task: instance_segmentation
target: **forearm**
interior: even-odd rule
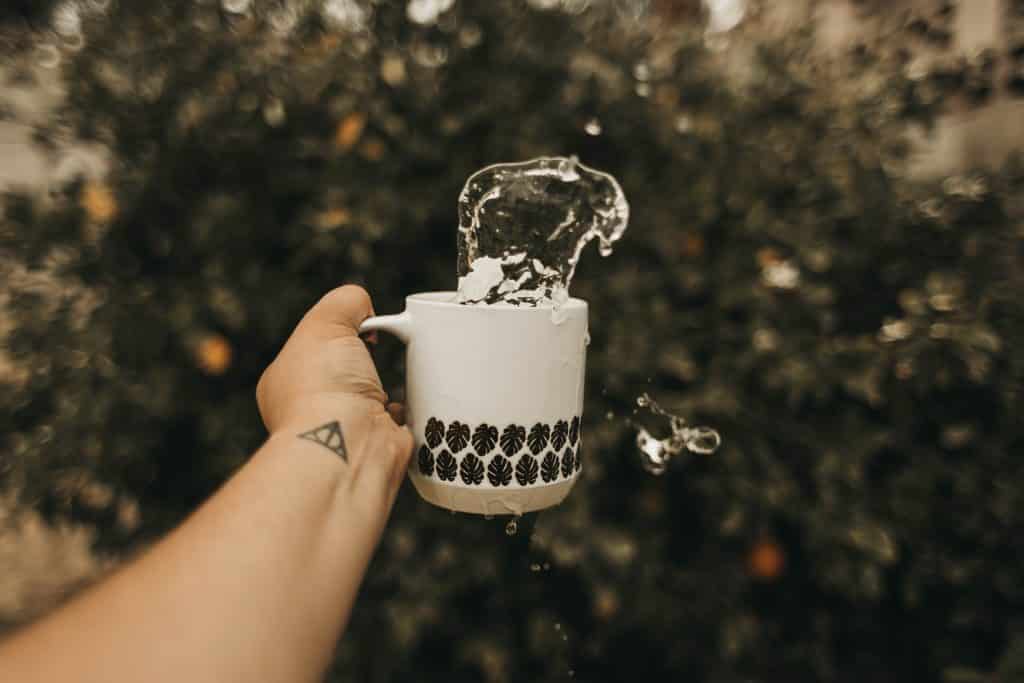
[[[232,680],[301,682],[317,680],[327,665],[389,511],[393,494],[387,469],[355,468],[321,445],[299,438],[293,429],[270,439],[251,460],[182,526],[131,565],[52,616],[0,646],[0,679],[24,681],[219,681]]]

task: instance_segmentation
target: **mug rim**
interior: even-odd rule
[[[533,310],[550,310],[553,305],[547,304],[536,306],[518,306],[502,302],[480,306],[468,306],[456,302],[457,291],[451,290],[439,290],[411,294],[406,297],[407,304],[417,303],[416,304],[440,307],[449,307],[461,309],[479,310],[512,311],[526,312]],[[573,310],[586,309],[588,304],[585,300],[574,297],[570,297],[562,306],[562,310]]]

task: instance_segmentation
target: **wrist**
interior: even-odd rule
[[[332,421],[337,421],[341,426],[347,444],[352,445],[353,439],[362,435],[368,427],[367,416],[380,412],[383,408],[382,404],[374,400],[359,396],[326,394],[319,394],[292,400],[286,410],[280,411],[268,429],[271,439],[284,435],[293,437]]]

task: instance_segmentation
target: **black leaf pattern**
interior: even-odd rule
[[[512,474],[512,465],[508,459],[500,455],[497,455],[492,458],[487,468],[487,473],[488,479],[493,486],[507,486],[511,482]]]
[[[484,475],[484,467],[482,462],[474,453],[470,452],[463,457],[459,470],[462,480],[468,485],[478,485],[482,482]]]
[[[432,476],[434,469],[434,458],[433,454],[427,446],[423,445],[419,450],[418,459],[418,464],[420,472],[425,476]]]
[[[437,471],[437,475],[441,480],[448,481],[454,481],[456,477],[458,466],[454,457],[446,450],[443,450],[438,456],[436,461]]]
[[[515,471],[516,480],[520,485],[525,486],[536,483],[538,473],[538,464],[535,458],[527,454],[522,456],[519,460],[516,466]]]
[[[575,464],[574,452],[571,448],[567,448],[563,454],[561,462],[561,473],[564,478],[569,478],[572,474],[574,470]]]
[[[556,422],[552,431],[551,441],[552,447],[556,450],[561,450],[566,441],[568,429],[568,423],[564,420],[560,420]]]
[[[425,428],[425,438],[427,443],[431,448],[435,448],[440,445],[444,437],[445,427],[443,422],[432,417],[428,421]]]
[[[471,442],[479,455],[485,455],[493,449],[498,440],[498,431],[496,427],[483,423],[474,430]]]
[[[506,456],[511,457],[521,448],[526,438],[525,428],[514,424],[510,424],[504,429],[500,441],[500,445]]]
[[[582,465],[581,466],[582,447],[577,448],[575,460],[575,468],[578,473],[581,469]]]
[[[499,432],[497,427],[484,422],[473,428],[467,423],[452,421],[447,428],[441,420],[430,417],[425,428],[425,444],[419,449],[417,460],[418,469],[423,476],[434,476],[443,481],[453,482],[459,477],[468,485],[480,485],[486,479],[495,487],[508,486],[514,478],[522,487],[535,484],[539,476],[546,483],[569,478],[582,467],[579,442],[581,422],[578,415],[570,420],[559,420],[552,426],[539,422],[530,427],[529,435],[523,426],[511,424]],[[446,442],[448,447],[435,457],[433,449]],[[464,454],[461,460],[455,455],[472,443],[472,449]],[[503,453],[494,454],[488,463],[485,459],[499,445]],[[529,449],[515,462],[514,456],[525,446]]]
[[[538,454],[546,447],[549,440],[550,433],[550,429],[548,425],[543,423],[537,423],[531,429],[527,441],[528,446],[534,455]]]
[[[446,438],[449,449],[454,453],[458,453],[469,443],[470,437],[470,431],[469,426],[458,421],[453,421],[449,426]]]
[[[546,482],[551,482],[558,478],[559,470],[559,459],[556,453],[549,451],[545,456],[540,467],[542,479]]]

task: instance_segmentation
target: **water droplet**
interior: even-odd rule
[[[469,178],[459,198],[459,300],[464,303],[494,303],[499,301],[554,306],[553,319],[559,317],[558,306],[569,298],[569,288],[580,254],[588,242],[598,239],[601,254],[610,253],[612,243],[622,237],[628,222],[629,208],[618,182],[612,176],[587,167],[573,157],[544,157],[521,163],[498,164],[484,168]]]
[[[602,127],[600,121],[596,118],[590,118],[584,126],[584,130],[588,135],[595,136],[599,136],[602,132]]]
[[[541,569],[541,565],[538,563],[532,563],[530,566],[530,570],[533,572],[539,572]]]
[[[662,439],[655,438],[646,428],[639,427],[636,438],[637,447],[642,456],[641,463],[648,472],[659,476],[666,471],[669,461],[684,450],[703,455],[711,455],[721,446],[721,437],[716,430],[705,426],[689,427],[684,419],[665,410],[645,392],[637,398],[637,405],[642,408],[647,408],[653,415],[669,418],[671,434]]]
[[[247,13],[251,7],[252,3],[252,0],[222,0],[222,7],[227,12],[235,14],[240,14]]]
[[[647,81],[650,77],[650,70],[647,64],[642,62],[640,62],[634,65],[633,72],[634,78],[639,81]]]
[[[651,91],[651,87],[648,83],[644,82],[639,82],[635,87],[635,91],[638,96],[646,98],[650,95]]]
[[[505,530],[506,535],[511,536],[515,536],[518,530],[518,525],[517,520],[514,518],[510,519],[506,525]]]
[[[686,448],[694,453],[703,454],[712,454],[717,450],[721,442],[721,438],[717,431],[711,428],[702,426],[691,429],[691,435],[686,442]]]
[[[427,25],[435,23],[440,15],[451,8],[454,4],[454,0],[410,0],[406,9],[406,13],[409,20],[415,23],[423,25]]]
[[[693,127],[693,122],[689,116],[682,114],[677,116],[675,122],[675,130],[681,134],[690,132]]]
[[[554,628],[556,631],[560,631],[561,629],[561,625],[558,621],[554,624]]]

